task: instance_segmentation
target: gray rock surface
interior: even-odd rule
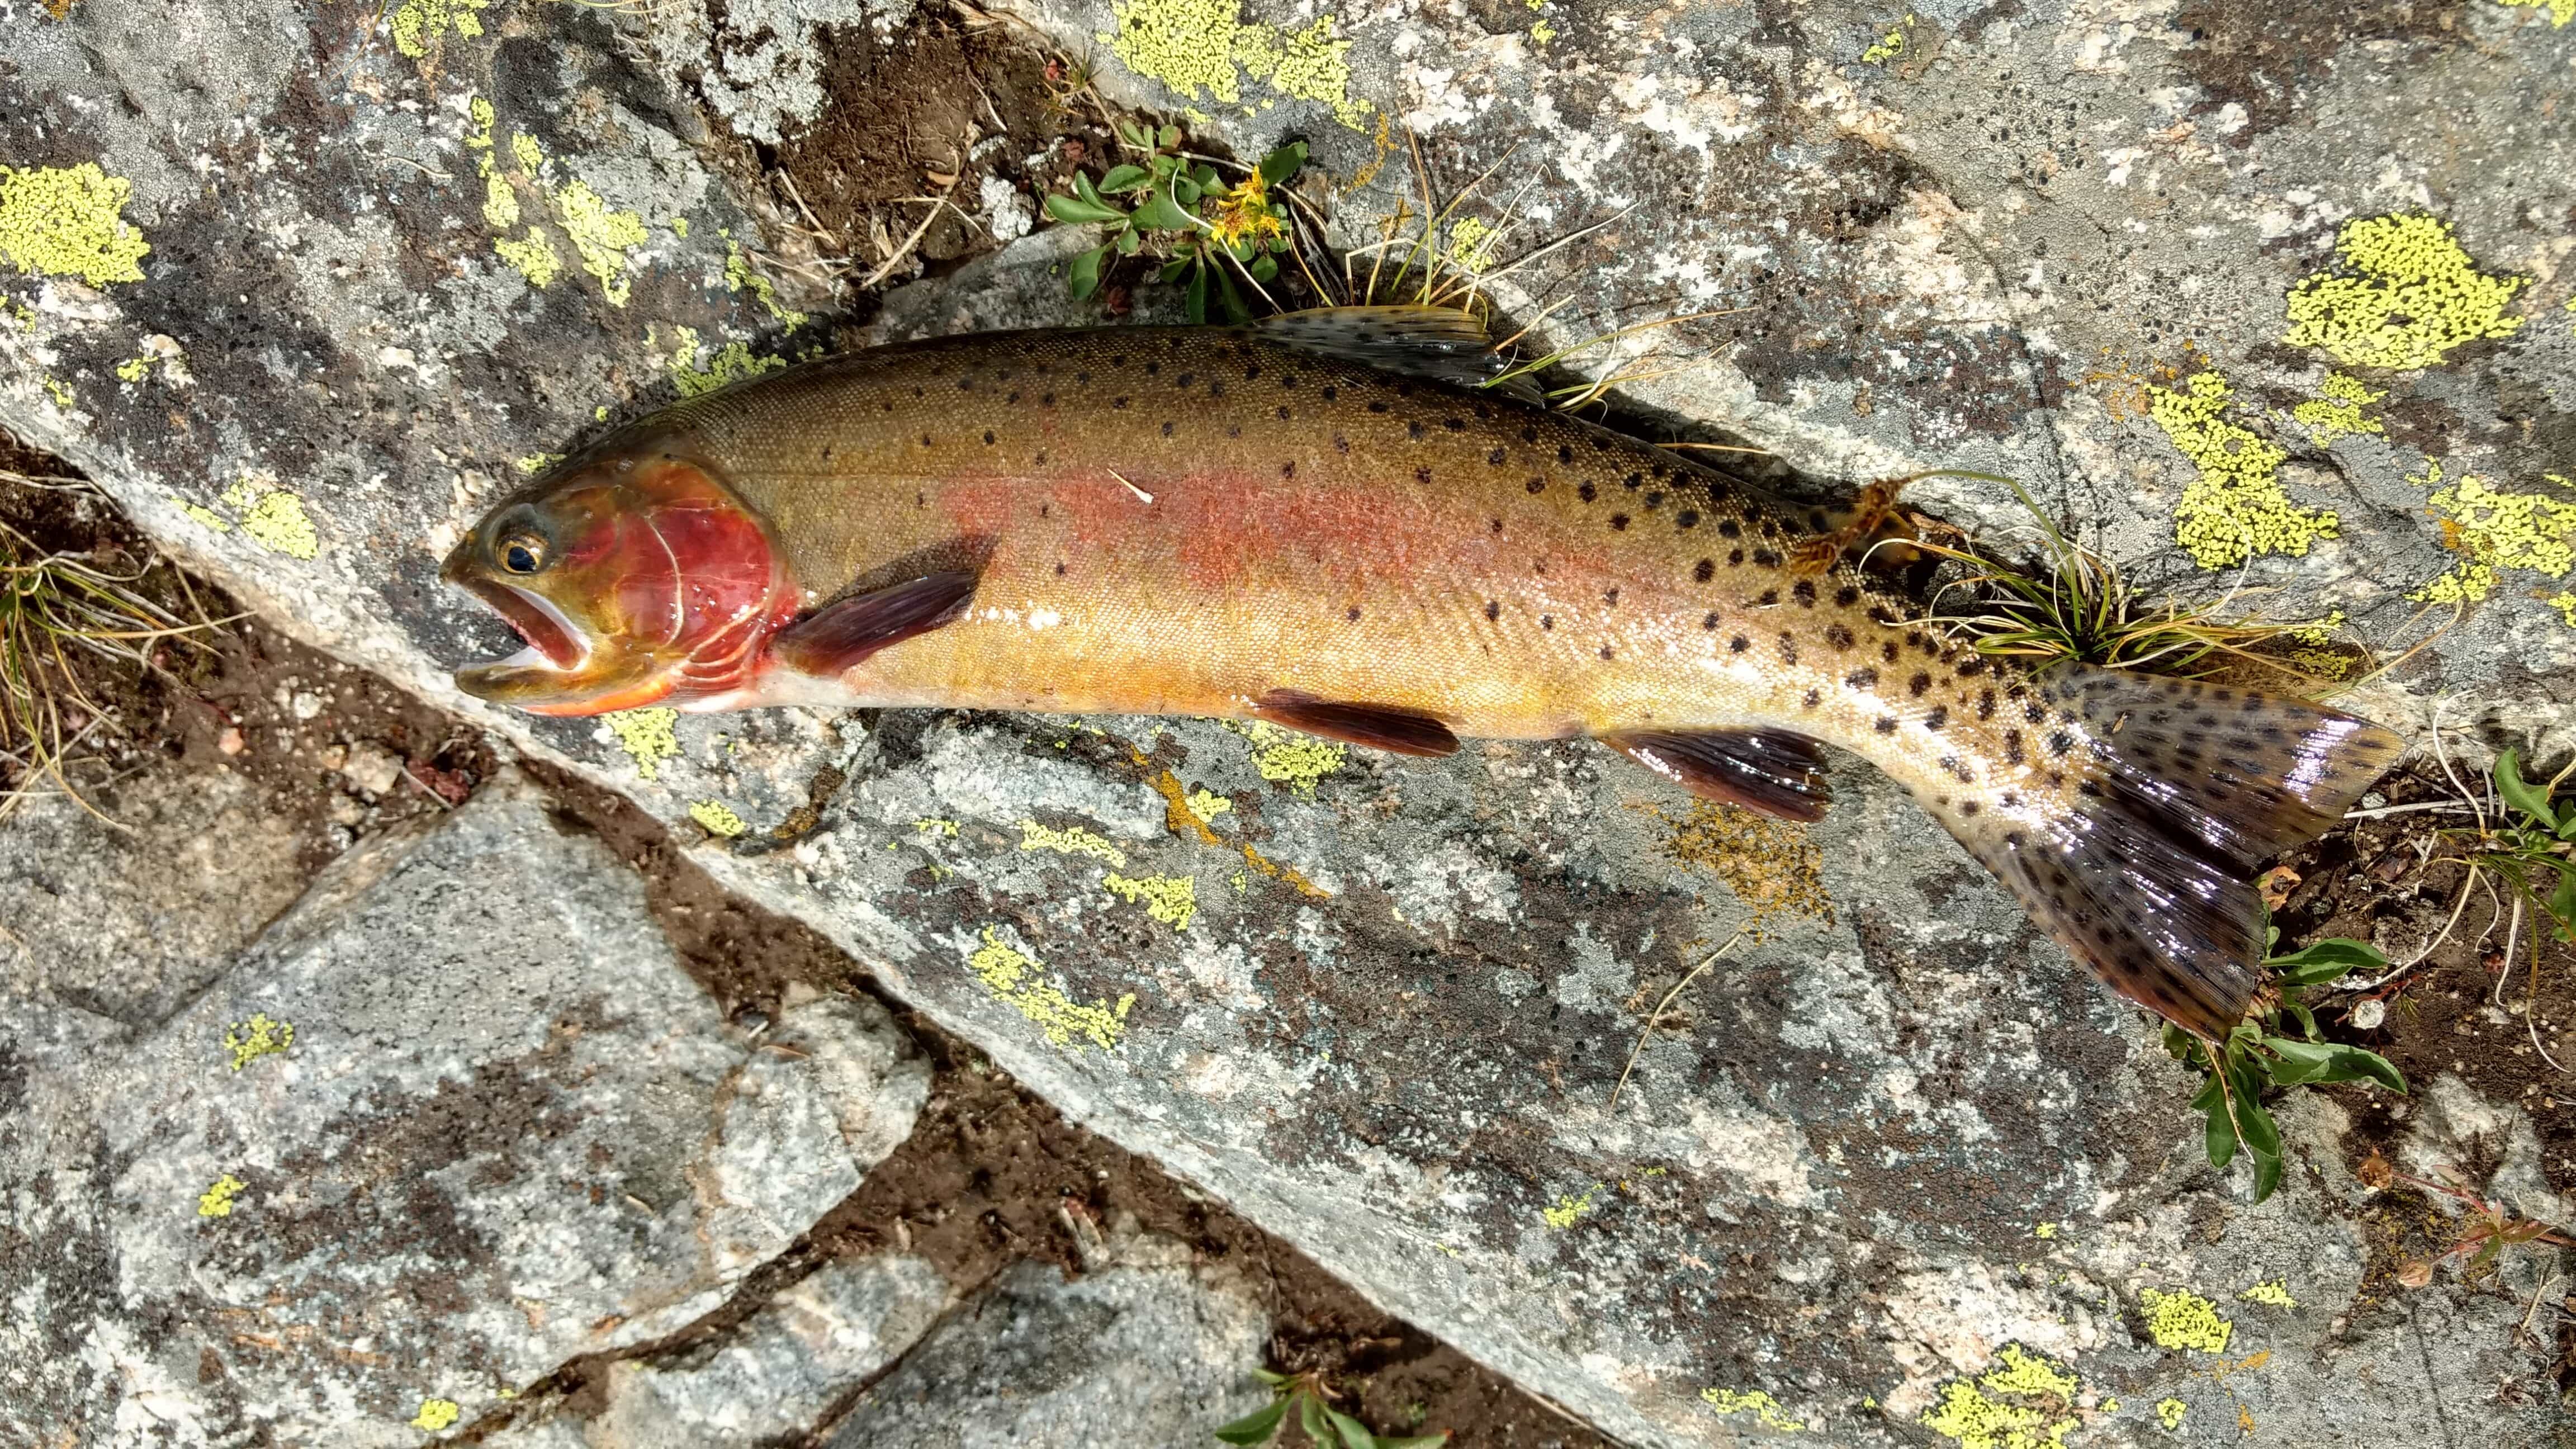
[[[2551,1265],[2516,1254],[2501,1281],[2391,1298],[2364,1274],[2372,1249],[2325,1102],[2289,1113],[2290,1180],[2259,1209],[2198,1165],[2184,1075],[1911,806],[1845,759],[1834,814],[1806,836],[1736,841],[1727,871],[1811,861],[1832,915],[1789,915],[1692,988],[1690,1030],[1657,1034],[1614,1111],[1605,1104],[1651,1001],[1749,917],[1718,875],[1691,861],[1685,802],[1582,745],[1472,749],[1438,765],[1307,755],[1206,724],[888,715],[875,727],[788,710],[754,718],[494,723],[611,781],[669,821],[720,803],[752,828],[709,860],[741,891],[827,931],[902,993],[1078,1118],[1197,1180],[1399,1312],[1628,1439],[1677,1445],[1809,1430],[1841,1442],[1973,1441],[1979,1424],[2163,1443],[2162,1400],[2213,1439],[2247,1415],[2289,1443],[2353,1442],[2385,1412],[2499,1443],[2555,1432],[2547,1352],[2511,1331]],[[2220,456],[2276,441],[2282,509],[2339,512],[2338,536],[2269,518],[2244,579],[2280,618],[2344,611],[2371,640],[2411,644],[2415,594],[2454,574],[2462,517],[2426,465],[2530,494],[2567,467],[2576,373],[2564,248],[2576,136],[2553,111],[2576,39],[2532,6],[2218,7],[2173,0],[1993,8],[1478,6],[1307,14],[1067,3],[1035,12],[1062,36],[1139,32],[1098,59],[1103,87],[1204,108],[1200,129],[1248,153],[1297,125],[1339,179],[1371,161],[1376,116],[1410,125],[1454,184],[1524,144],[1506,177],[1532,236],[1626,216],[1499,286],[1507,304],[1578,295],[1560,337],[1703,306],[1751,308],[1673,335],[1692,367],[1632,389],[1695,433],[1724,427],[1825,481],[1948,466],[2007,472],[2086,525],[2137,580],[2211,598],[2229,582],[2175,546],[2191,526],[2239,537],[2194,486],[2273,507]],[[654,8],[394,6],[384,33],[291,1],[94,0],[12,30],[0,159],[122,177],[146,256],[93,226],[97,264],[8,277],[0,419],[89,468],[149,529],[311,639],[451,704],[445,667],[488,650],[492,626],[432,581],[439,552],[530,458],[696,386],[730,342],[762,353],[805,345],[726,276],[727,242],[763,209],[730,189],[725,123],[797,125],[796,63],[705,83]],[[2300,279],[2334,275],[2338,225],[2422,207],[2454,226],[2461,266],[2529,279],[2436,366],[2378,371],[2286,337]],[[2445,718],[2564,749],[2575,637],[2544,598],[2565,581],[2507,563],[2485,602],[2357,704],[2404,729]],[[893,328],[1073,318],[1047,269],[1071,243],[1046,233],[889,313]],[[1196,909],[1160,920],[1027,825],[1088,831]],[[2364,431],[2324,443],[2289,417],[2345,365],[2374,393]],[[2002,489],[1948,478],[1916,501],[1999,531],[2015,517]],[[191,1366],[111,1347],[97,1361],[165,1375],[132,1395],[192,1394]],[[1351,40],[1345,128],[1328,93],[1338,34]],[[1197,72],[1187,96],[1155,90],[1128,63]],[[190,364],[118,373],[163,335]],[[2297,1309],[2236,1297],[2276,1278]],[[1386,206],[1401,159],[1352,208]]]
[[[186,1009],[155,1028],[55,1046],[31,1064],[0,1048],[15,1099],[0,1117],[0,1191],[10,1203],[0,1436],[13,1442],[417,1444],[421,1430],[475,1417],[579,1354],[654,1340],[721,1304],[744,1272],[776,1255],[901,1140],[926,1094],[927,1072],[879,1007],[824,997],[790,1011],[756,1042],[728,1028],[649,920],[639,879],[594,841],[561,833],[536,794],[505,779],[427,832],[387,832],[342,859]]]

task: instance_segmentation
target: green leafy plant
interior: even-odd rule
[[[2538,914],[2548,920],[2556,939],[2576,945],[2576,799],[2558,800],[2559,787],[2576,771],[2576,760],[2545,783],[2534,784],[2522,778],[2517,750],[2507,748],[2499,753],[2492,774],[2495,795],[2504,808],[2492,821],[2482,818],[2475,831],[2445,830],[2444,835],[2465,847],[2463,858],[2474,868],[2490,871],[2507,881]]]
[[[1278,277],[1280,258],[1292,248],[1292,220],[1274,193],[1303,167],[1308,148],[1300,141],[1273,150],[1233,185],[1225,184],[1215,164],[1182,150],[1183,134],[1175,125],[1154,129],[1122,120],[1115,123],[1121,141],[1145,159],[1113,166],[1096,181],[1077,171],[1070,194],[1052,193],[1044,201],[1049,215],[1061,223],[1109,227],[1108,240],[1075,258],[1068,271],[1069,289],[1077,300],[1096,294],[1114,257],[1146,255],[1161,259],[1155,280],[1182,285],[1189,321],[1206,323],[1212,305],[1226,321],[1247,321],[1252,312],[1237,278],[1268,301],[1263,286]]]
[[[2289,955],[2266,957],[2274,978],[2252,1015],[2214,1045],[2171,1024],[2164,1029],[2164,1043],[2171,1055],[2208,1075],[2189,1107],[2204,1116],[2206,1153],[2213,1168],[2225,1170],[2242,1147],[2252,1162],[2256,1203],[2270,1197],[2282,1174],[2282,1149],[2277,1126],[2260,1099],[2264,1088],[2366,1081],[2404,1095],[2408,1087],[2394,1064],[2362,1047],[2325,1041],[2304,993],[2355,972],[2386,968],[2388,959],[2370,944],[2346,938],[2325,938]],[[2267,949],[2278,941],[2278,929],[2265,923]]]
[[[1268,1444],[1293,1415],[1316,1449],[1436,1449],[1449,1441],[1447,1432],[1423,1436],[1395,1437],[1375,1435],[1355,1418],[1331,1406],[1337,1396],[1320,1373],[1312,1371],[1291,1375],[1256,1369],[1255,1374],[1273,1389],[1274,1400],[1264,1408],[1214,1430],[1216,1439],[1230,1445],[1247,1446]]]

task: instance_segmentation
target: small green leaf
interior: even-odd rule
[[[1275,278],[1279,270],[1279,264],[1275,256],[1265,253],[1250,262],[1247,268],[1248,274],[1257,282],[1266,284]]]
[[[1215,274],[1222,311],[1229,323],[1240,324],[1250,320],[1250,312],[1247,304],[1226,269],[1219,265],[1212,265],[1207,269]]]
[[[1120,230],[1113,239],[1113,244],[1122,256],[1135,255],[1141,246],[1141,235],[1131,226]]]
[[[2254,1170],[2254,1189],[2253,1202],[2259,1204],[2270,1197],[2278,1185],[2282,1175],[2283,1163],[2279,1157],[2265,1157],[2258,1154],[2252,1158]]]
[[[1050,194],[1045,199],[1046,211],[1057,221],[1072,224],[1094,224],[1124,220],[1125,213],[1114,207],[1060,194]]]
[[[1377,1449],[1377,1441],[1370,1431],[1356,1420],[1339,1412],[1327,1408],[1324,1413],[1348,1449]]]
[[[1306,144],[1300,140],[1276,149],[1263,158],[1258,169],[1265,184],[1275,186],[1291,177],[1304,165],[1308,152]]]
[[[2356,971],[2375,971],[2388,966],[2386,955],[2367,943],[2347,938],[2325,938],[2289,955],[2270,959],[2266,964],[2279,973],[2285,984],[2299,987],[2324,984]]]
[[[1140,124],[1132,123],[1122,118],[1114,121],[1114,128],[1123,142],[1137,149],[1151,150],[1154,145],[1154,136],[1150,129]]]
[[[1177,202],[1184,207],[1194,206],[1200,202],[1204,194],[1204,188],[1187,176],[1175,176],[1171,182],[1172,194]]]
[[[2319,1080],[2367,1080],[2401,1095],[2408,1094],[2408,1089],[2401,1072],[2383,1056],[2361,1047],[2345,1045],[2337,1047],[2334,1071],[2339,1075]]]
[[[2204,1079],[2203,1085],[2188,1104],[2190,1110],[2204,1112],[2208,1111],[2221,1100],[2221,1085],[2214,1075]]]
[[[2520,774],[2517,752],[2508,747],[2498,755],[2494,770],[2494,778],[2498,794],[2506,803],[2554,833],[2559,829],[2559,821],[2543,789],[2526,782]]]
[[[1259,1380],[1267,1385],[1275,1387],[1291,1382],[1293,1376],[1256,1367],[1250,1371]]]
[[[1162,266],[1157,273],[1156,279],[1159,283],[1168,284],[1178,280],[1190,267],[1190,262],[1185,258],[1176,258]]]
[[[1105,205],[1104,201],[1086,174],[1076,170],[1072,179],[1076,193],[1083,201],[1096,205]]]
[[[1154,177],[1158,181],[1170,178],[1180,167],[1179,159],[1168,156],[1158,155],[1151,158],[1149,164]]]
[[[2172,1057],[2179,1061],[2189,1061],[2196,1040],[2179,1025],[2168,1023],[2163,1027],[2162,1038],[2164,1047]]]
[[[1190,176],[1203,190],[1212,192],[1222,190],[1221,179],[1213,166],[1201,163],[1192,168]]]
[[[1217,1439],[1230,1445],[1249,1446],[1264,1444],[1273,1437],[1283,1420],[1289,1405],[1289,1399],[1279,1399],[1261,1409],[1212,1431]]]
[[[2214,1169],[2224,1171],[2232,1160],[2238,1147],[2238,1136],[2223,1102],[2214,1102],[2205,1108],[2205,1148],[2208,1159]]]
[[[2311,1042],[2322,1041],[2321,1033],[2312,1011],[2300,1002],[2284,1000],[2281,1009],[2295,1017],[2300,1022],[2304,1038]]]
[[[1204,325],[1207,320],[1208,286],[1208,268],[1203,265],[1192,269],[1185,291],[1186,318],[1194,325]]]
[[[1176,147],[1180,144],[1183,134],[1180,128],[1173,124],[1166,124],[1160,130],[1157,137],[1157,143],[1160,148],[1168,150]]]
[[[1096,292],[1100,284],[1102,267],[1112,247],[1106,244],[1077,256],[1072,262],[1069,275],[1070,293],[1075,300],[1087,299]]]
[[[1122,164],[1109,170],[1098,183],[1098,191],[1112,195],[1137,189],[1149,183],[1153,175],[1147,168],[1129,164]]]
[[[1320,1402],[1310,1394],[1301,1393],[1297,1397],[1301,1426],[1317,1446],[1329,1445],[1331,1441],[1327,1436],[1331,1432]]]
[[[2556,933],[2561,940],[2576,942],[2576,865],[2561,864],[2557,867],[2559,874],[2557,886],[2548,901],[2547,910],[2557,924]],[[2571,821],[2576,821],[2576,811],[2571,811]]]
[[[1189,232],[1197,229],[1194,219],[1165,193],[1158,190],[1135,211],[1135,224],[1146,229]]]
[[[2267,1110],[2247,1094],[2233,1103],[2233,1113],[2239,1136],[2248,1151],[2259,1158],[2267,1157],[2276,1159],[2281,1156],[2281,1145],[2276,1124]]]
[[[2262,1044],[2275,1055],[2265,1066],[2271,1078],[2278,1085],[2295,1085],[2317,1080],[2334,1062],[2337,1054],[2336,1048],[2276,1037],[2267,1037]]]

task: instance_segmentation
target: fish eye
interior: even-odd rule
[[[544,538],[532,532],[523,531],[510,534],[499,540],[495,547],[495,554],[502,567],[511,574],[528,575],[541,571],[548,561],[548,545]]]

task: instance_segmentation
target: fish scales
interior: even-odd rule
[[[507,614],[532,643],[519,658],[459,676],[476,691],[545,711],[584,713],[665,699],[691,709],[792,702],[1267,718],[1421,754],[1455,747],[1455,738],[1600,737],[1700,793],[1809,819],[1824,799],[1810,740],[1859,754],[1906,788],[2030,906],[2037,921],[2120,990],[2198,1032],[2223,1034],[2259,980],[2252,864],[2323,829],[2396,754],[2384,730],[2296,701],[2076,667],[2038,676],[1954,639],[1847,561],[1799,565],[1829,521],[1653,446],[1514,399],[1319,353],[1258,326],[984,334],[882,348],[819,361],[686,403],[612,436],[493,511],[450,560],[449,575]]]

